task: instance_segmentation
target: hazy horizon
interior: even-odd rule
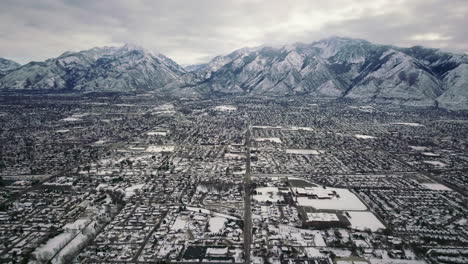
[[[298,42],[307,43],[334,36],[364,39],[374,43],[408,47],[418,45],[460,53],[468,53],[468,37],[464,25],[468,24],[468,2],[461,0],[447,1],[437,0],[402,0],[396,1],[384,0],[374,1],[338,0],[325,3],[315,3],[311,1],[266,1],[262,0],[229,2],[208,0],[194,2],[176,1],[129,1],[53,0],[37,1],[27,0],[17,1],[7,0],[0,3],[0,15],[1,29],[0,56],[24,64],[30,61],[40,61],[57,56],[67,51],[77,51],[103,46],[120,46],[126,43],[133,43],[167,56],[182,65],[205,63],[217,55],[226,54],[243,47],[272,46],[286,45]]]

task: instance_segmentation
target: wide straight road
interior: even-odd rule
[[[244,182],[244,211],[245,209],[244,216],[244,240],[245,262],[246,264],[250,264],[250,253],[252,240],[251,211],[251,203],[250,199],[251,195],[251,174],[250,163],[251,159],[250,156],[251,138],[250,125],[249,125],[246,132],[245,136],[246,154],[246,170]]]

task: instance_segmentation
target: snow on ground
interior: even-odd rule
[[[436,183],[424,183],[420,185],[422,185],[428,189],[431,190],[449,191],[452,191],[452,189],[451,189],[446,186],[442,184]]]
[[[96,222],[92,222],[83,232],[79,232],[74,239],[70,241],[57,255],[53,260],[52,258],[52,264],[61,264],[63,263],[62,258],[68,254],[77,250],[96,232],[95,226]]]
[[[227,112],[232,111],[236,111],[237,109],[237,107],[229,105],[220,105],[222,106],[218,106],[214,107],[214,110],[218,111]]]
[[[61,120],[67,122],[79,121],[82,119],[72,117],[68,117]]]
[[[363,231],[367,228],[371,229],[372,231],[376,231],[380,228],[386,228],[372,212],[349,211],[348,213],[352,217],[348,219],[351,223],[352,228],[357,229]]]
[[[424,126],[424,125],[417,123],[410,123],[402,122],[400,123],[392,123],[390,124],[399,125],[403,125],[408,126],[419,127]]]
[[[71,131],[68,129],[63,129],[59,130],[56,130],[57,133],[65,133]]]
[[[152,152],[156,153],[163,152],[173,152],[174,150],[174,146],[148,146],[145,151],[148,152]]]
[[[166,104],[158,106],[152,109],[154,113],[165,114],[173,114],[175,113],[175,109],[174,105],[170,104]]]
[[[291,154],[306,155],[320,155],[318,154],[323,153],[323,151],[310,149],[287,149],[285,150],[287,154]]]
[[[412,260],[394,259],[370,259],[370,263],[373,264],[426,264],[426,262],[422,260]]]
[[[421,151],[428,150],[428,148],[423,146],[409,146],[410,148],[416,151]]]
[[[254,138],[254,141],[261,142],[269,141],[270,142],[277,143],[281,144],[282,142],[280,138],[270,137],[272,138]]]
[[[149,136],[166,136],[167,134],[167,132],[163,131],[152,131],[145,133]]]
[[[63,229],[68,230],[66,229],[71,229],[80,230],[86,226],[91,220],[88,218],[81,218],[83,219],[79,219],[72,223],[69,223],[64,226]]]
[[[211,233],[219,233],[224,227],[227,220],[226,218],[218,216],[214,217],[211,217],[209,220],[209,229]]]
[[[368,135],[356,134],[353,136],[359,139],[374,139],[377,137],[370,136]]]
[[[313,128],[309,127],[299,127],[293,126],[288,128],[287,129],[287,130],[291,130],[295,131],[299,130],[310,131],[316,131]]]
[[[366,210],[367,208],[360,200],[357,196],[347,189],[333,188],[328,187],[327,191],[331,192],[335,191],[337,195],[334,196],[329,199],[314,199],[310,197],[297,197],[297,202],[299,206],[306,206],[313,207],[317,209],[343,210]],[[321,187],[310,187],[309,191],[310,189],[313,193],[315,191],[319,192],[324,189]],[[296,190],[299,188],[295,188]]]
[[[230,153],[225,153],[224,157],[226,158],[235,159],[241,159],[245,158],[245,155],[244,154]]]
[[[425,156],[434,157],[438,157],[441,155],[431,152],[422,152],[421,154]]]
[[[422,162],[436,166],[443,167],[444,167],[447,165],[439,161],[429,161],[425,160]]]
[[[99,140],[93,143],[95,145],[101,145],[105,143],[107,141],[103,140]]]
[[[317,230],[308,230],[288,225],[281,224],[276,227],[275,225],[269,225],[269,229],[275,232],[276,234],[270,236],[270,239],[278,239],[281,241],[287,241],[293,244],[306,247],[314,246],[317,247],[322,247],[327,246],[322,236],[321,231]]]
[[[183,216],[178,216],[175,221],[171,228],[171,230],[177,231],[182,230],[184,229],[187,223],[187,219],[183,218],[181,217]]]
[[[319,248],[308,247],[304,247],[303,249],[308,258],[320,257],[324,257],[328,255],[327,254],[321,253]]]
[[[138,185],[134,185],[125,189],[125,198],[127,199],[135,195],[137,190],[139,190],[146,184],[136,184]]]
[[[314,236],[314,243],[316,247],[325,247],[326,245],[326,244],[322,236],[319,231],[315,231],[317,232]]]
[[[253,199],[259,202],[265,202],[269,201],[273,203],[277,203],[281,201],[284,201],[284,197],[279,193],[279,189],[275,187],[264,187],[260,188],[256,188],[257,194],[253,195]]]
[[[64,232],[48,240],[46,244],[41,246],[37,248],[36,249],[33,253],[35,256],[40,257],[42,256],[46,258],[50,258],[72,239],[76,234],[77,233],[71,232]]]

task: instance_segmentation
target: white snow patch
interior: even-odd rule
[[[367,228],[371,229],[372,231],[376,231],[381,228],[386,228],[372,212],[356,211],[349,211],[348,214],[352,217],[348,218],[351,223],[352,228],[357,229],[363,231]]]
[[[366,210],[367,208],[359,199],[357,196],[350,191],[346,189],[334,188],[327,187],[326,191],[331,193],[336,192],[336,195],[332,196],[328,198],[320,199],[315,199],[311,197],[297,197],[297,202],[299,206],[306,206],[313,207],[317,209],[343,210]],[[319,194],[324,191],[322,187],[308,187],[306,188],[293,188],[296,193],[298,189],[307,190],[307,192],[315,193]],[[324,197],[323,195],[320,196]]]
[[[390,124],[399,125],[403,125],[407,126],[420,127],[424,126],[424,125],[417,123],[413,123],[401,122],[399,123],[392,123]]]
[[[355,134],[354,136],[359,139],[374,139],[377,137],[369,136],[370,135]]]
[[[209,229],[211,233],[219,233],[224,228],[225,224],[227,221],[227,219],[223,217],[216,216],[209,219]]]
[[[152,131],[145,133],[149,136],[166,136],[168,133],[165,131]]]
[[[285,150],[287,154],[291,154],[306,155],[318,155],[322,153],[323,153],[323,151],[310,149],[287,149]]]
[[[444,167],[447,165],[439,161],[429,161],[425,160],[422,162],[429,164],[439,167]]]
[[[142,189],[145,184],[136,184],[138,185],[134,185],[125,189],[125,198],[127,198],[127,199],[135,195],[137,191],[138,190]]]
[[[173,146],[148,146],[145,151],[148,152],[158,153],[161,152],[173,152],[175,147]]]
[[[236,111],[237,109],[237,107],[228,105],[220,105],[222,106],[218,106],[214,107],[214,110],[223,112],[227,112]]]
[[[452,189],[451,189],[446,186],[442,184],[436,183],[424,183],[420,185],[422,185],[428,189],[431,190],[448,191],[452,191]]]

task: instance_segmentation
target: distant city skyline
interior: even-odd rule
[[[132,43],[166,55],[181,65],[187,65],[207,62],[217,55],[224,54],[243,47],[251,47],[263,45],[280,45],[298,42],[308,43],[332,36],[339,36],[365,39],[375,43],[396,45],[405,47],[419,45],[462,53],[468,53],[468,36],[465,28],[468,23],[468,2],[464,0],[430,0],[426,1],[418,0],[342,0],[322,2],[310,1],[269,1],[261,0],[217,1],[213,0],[191,1],[168,0],[158,1],[132,1],[52,0],[37,1],[27,0],[5,0],[0,3],[0,56],[23,64],[32,61],[38,61],[57,56],[68,50],[77,51],[99,46],[117,46],[127,43]]]

